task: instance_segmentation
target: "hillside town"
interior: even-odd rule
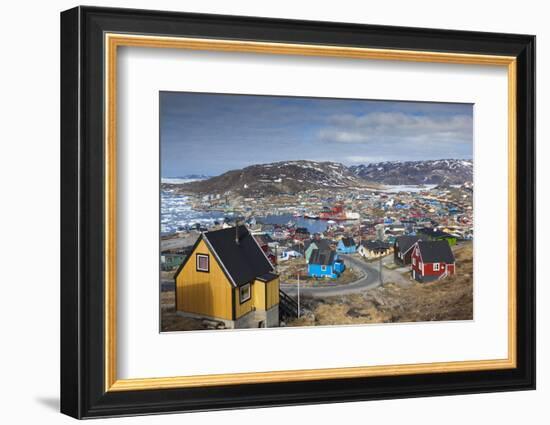
[[[164,330],[177,330],[178,326],[191,329],[270,326],[298,326],[305,323],[304,318],[313,315],[319,300],[334,302],[336,297],[354,296],[383,288],[389,284],[404,288],[416,285],[435,285],[460,274],[462,266],[454,254],[470,249],[473,237],[473,182],[469,178],[460,185],[443,181],[437,184],[386,185],[351,175],[333,165],[306,164],[302,162],[268,167],[254,171],[253,179],[243,182],[243,172],[239,176],[239,181],[228,188],[226,177],[223,184],[202,179],[189,183],[162,183],[162,194],[171,202],[169,211],[175,211],[174,202],[184,203],[188,219],[174,223],[174,215],[166,214],[161,225],[161,266],[163,297],[167,300],[178,281],[178,274],[186,265],[190,256],[208,255],[194,252],[203,241],[214,252],[211,240],[217,240],[223,234],[227,241],[219,242],[220,250],[227,250],[230,244],[236,243],[234,251],[242,250],[242,240],[253,240],[268,263],[256,257],[253,261],[258,272],[244,280],[240,289],[255,281],[245,298],[255,300],[255,286],[267,289],[276,278],[279,293],[270,308],[279,307],[276,320],[263,297],[263,310],[251,305],[256,322],[250,322],[251,312],[245,326],[237,320],[220,320],[209,314],[188,313],[183,325],[174,319],[172,325],[162,323]],[[301,190],[290,190],[296,186],[283,183],[289,177],[288,169],[315,172],[316,183],[298,184]],[[235,262],[233,254],[213,252],[218,261],[224,256]],[[278,168],[286,171],[268,175],[262,170]],[[293,173],[293,182],[309,177]],[[231,265],[220,264],[222,269],[230,269]],[[230,284],[238,279],[230,274]],[[199,270],[198,257],[194,269]],[[240,262],[249,261],[244,256]]]

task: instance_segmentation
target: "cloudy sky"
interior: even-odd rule
[[[217,175],[229,170],[241,168],[249,165],[299,159],[340,162],[347,165],[394,160],[414,160],[450,158],[471,159],[473,152],[473,109],[471,104],[432,103],[261,96],[160,92],[160,105],[161,175],[166,178],[193,174]]]

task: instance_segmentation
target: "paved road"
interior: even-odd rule
[[[356,281],[347,284],[339,285],[307,287],[301,286],[299,294],[315,298],[331,296],[337,296],[361,292],[379,286],[380,282],[379,280],[378,263],[370,264],[362,260],[349,255],[339,254],[344,261],[347,267],[352,267],[355,269],[359,269],[365,274]],[[297,286],[293,284],[281,284],[281,288],[287,293],[292,296],[296,296],[297,292]]]
[[[361,292],[379,286],[380,282],[378,267],[378,262],[368,263],[362,260],[349,255],[339,254],[344,261],[347,268],[351,267],[355,269],[359,269],[363,272],[363,276],[351,283],[341,285],[335,284],[327,284],[327,286],[321,286],[309,287],[301,286],[300,291],[301,295],[315,298],[318,297],[337,296]],[[281,284],[281,288],[287,293],[292,296],[297,296],[297,286],[294,284]],[[163,280],[161,286],[161,291],[170,291],[175,289],[175,285],[173,280]],[[387,274],[387,269],[382,272]]]

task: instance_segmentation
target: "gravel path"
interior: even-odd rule
[[[401,287],[407,287],[411,286],[414,282],[410,279],[404,276],[403,277],[403,272],[410,270],[410,266],[406,266],[391,270],[384,267],[382,272],[383,282],[391,282]],[[393,254],[392,254],[383,258],[383,264],[393,263]],[[377,262],[373,264],[378,264]]]

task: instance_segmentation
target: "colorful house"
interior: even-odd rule
[[[345,265],[336,252],[332,250],[323,250],[315,249],[312,253],[308,263],[308,275],[311,277],[317,277],[338,278],[345,269]]]
[[[392,246],[390,243],[384,242],[380,240],[368,240],[366,241],[362,241],[357,251],[362,257],[369,259],[379,258],[379,257],[388,255],[392,251]]]
[[[224,323],[226,328],[272,327],[279,325],[279,277],[275,272],[271,263],[257,242],[244,225],[220,230],[205,232],[201,234],[190,253],[175,274],[176,292],[176,313],[186,317],[215,320]]]
[[[304,245],[305,251],[304,250],[306,262],[309,263],[310,258],[313,251],[317,249],[320,250],[330,250],[330,241],[326,239],[322,239],[318,238],[308,241],[305,241]]]
[[[274,242],[272,238],[267,234],[259,234],[254,236],[256,241],[262,250],[273,266],[277,266],[277,257],[271,248],[269,244]]]
[[[287,249],[289,250],[284,250],[280,252],[277,258],[279,262],[283,262],[288,260],[292,258],[298,258],[303,256],[300,252],[292,249]]]
[[[170,271],[175,269],[179,267],[184,260],[186,256],[184,254],[172,253],[161,253],[161,271]]]
[[[394,263],[401,266],[411,264],[411,256],[413,247],[416,242],[421,239],[417,236],[400,236],[395,239],[394,246]]]
[[[457,240],[456,236],[450,234],[440,230],[433,228],[425,228],[427,227],[420,229],[416,232],[418,236],[420,236],[422,240],[431,241],[436,241],[443,240],[447,241],[450,246],[456,245]]]
[[[414,245],[411,256],[412,260],[412,267],[411,274],[413,279],[423,283],[438,280],[447,276],[455,274],[455,257],[447,241],[443,240],[439,241],[419,241]]]
[[[336,247],[337,252],[347,254],[351,254],[356,252],[357,250],[357,246],[353,238],[349,237],[344,237],[338,241],[337,248]]]

